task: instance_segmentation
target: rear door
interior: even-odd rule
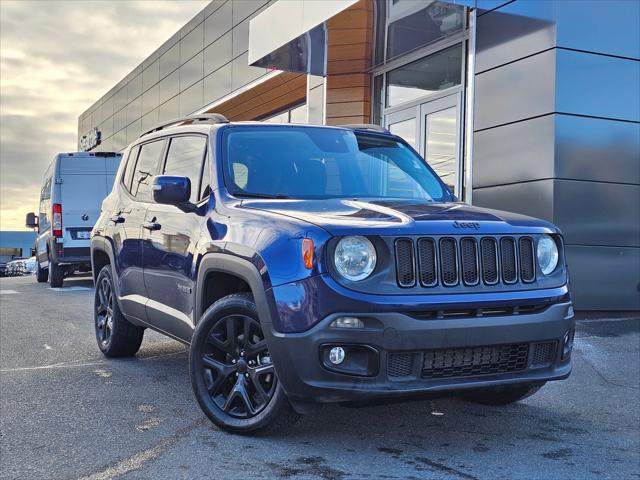
[[[146,224],[150,227],[143,230],[144,244],[144,277],[149,299],[147,303],[147,320],[156,327],[176,337],[189,341],[194,327],[193,320],[195,281],[194,274],[194,257],[196,246],[205,218],[209,193],[210,164],[205,161],[207,135],[176,135],[169,140],[164,167],[160,170],[164,175],[186,176],[191,180],[191,195],[190,202],[196,207],[192,209],[170,205],[151,203],[146,213]],[[200,185],[205,171],[205,186]]]
[[[104,157],[84,155],[61,156],[58,177],[56,181],[60,183],[60,195],[58,200],[62,207],[63,245],[65,249],[88,248],[90,233],[99,215],[102,202],[110,191],[108,184],[108,175]]]
[[[161,139],[145,143],[131,149],[120,188],[119,201],[114,211],[110,213],[114,254],[118,279],[118,287],[121,303],[126,314],[134,317],[143,321],[147,320],[145,305],[148,297],[143,275],[142,226],[152,193],[152,182],[157,170],[160,159],[164,150],[165,140]]]

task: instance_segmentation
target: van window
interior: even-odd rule
[[[146,202],[152,201],[152,185],[153,179],[157,170],[158,163],[165,143],[164,139],[144,144],[140,147],[140,151],[133,176],[131,192],[138,200]]]
[[[206,137],[202,136],[181,136],[171,138],[164,170],[165,175],[183,176],[189,178],[191,182],[191,194],[190,201],[195,204],[198,200],[198,189],[200,182],[200,175],[206,143]]]
[[[51,195],[51,187],[52,177],[48,177],[45,181],[41,191],[41,201],[45,200],[50,199]]]
[[[125,172],[123,178],[123,184],[127,190],[127,191],[131,192],[131,185],[136,162],[139,150],[138,145],[130,150],[128,157],[128,161],[125,168]]]

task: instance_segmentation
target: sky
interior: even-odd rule
[[[47,166],[56,153],[77,150],[77,117],[132,70],[206,5],[209,0],[71,1],[0,0],[0,230],[24,230],[25,213],[37,210],[42,177]]]

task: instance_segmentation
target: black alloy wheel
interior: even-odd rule
[[[109,346],[113,329],[113,319],[114,315],[113,311],[114,299],[110,276],[105,275],[101,277],[99,284],[96,287],[96,333],[98,342],[100,343],[101,349],[105,349]]]
[[[213,422],[222,428],[237,433],[248,433],[294,422],[298,417],[291,407],[279,382],[258,317],[256,306],[250,293],[231,294],[216,302],[204,312],[193,335],[190,351],[190,374],[195,397],[203,411]]]
[[[257,321],[248,316],[240,314],[232,314],[218,320],[207,335],[201,358],[204,377],[210,397],[221,410],[236,418],[250,418],[261,412],[273,397],[277,382],[275,372],[260,325]]]
[[[121,312],[116,296],[110,264],[101,269],[95,282],[94,313],[94,322],[96,338],[98,346],[104,355],[108,357],[124,357],[133,356],[140,348],[144,333],[144,328],[130,323]]]

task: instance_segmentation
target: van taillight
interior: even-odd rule
[[[61,204],[53,204],[52,211],[52,231],[54,237],[62,237],[62,208]]]

